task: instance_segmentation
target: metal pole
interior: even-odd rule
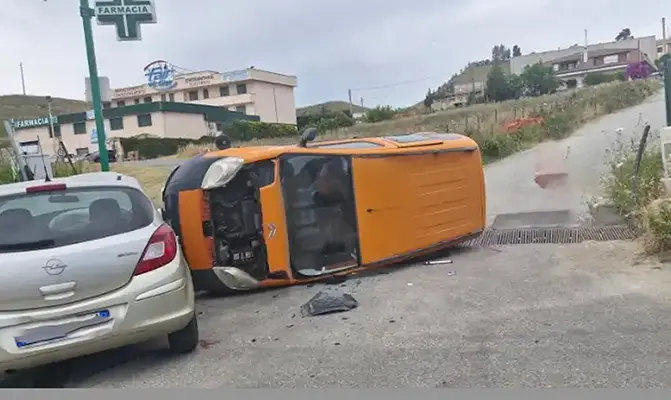
[[[48,114],[52,140],[52,148],[58,160],[58,139],[55,132],[51,105],[52,100],[51,96],[47,96],[46,98],[48,106]]]
[[[665,100],[666,114],[666,125],[671,127],[671,62],[666,61],[663,66],[664,71],[663,75],[664,81]]]
[[[22,93],[25,97],[26,93],[25,82],[25,78],[23,64],[21,61],[20,66],[21,77],[22,87]]]
[[[92,32],[91,20],[95,14],[95,11],[89,7],[88,0],[80,0],[80,14],[82,18],[89,71],[92,100],[94,109],[100,163],[101,167],[101,171],[109,171],[109,162],[104,127],[104,122],[102,109],[101,98],[94,43]]]

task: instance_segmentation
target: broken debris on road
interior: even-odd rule
[[[350,294],[334,290],[324,290],[319,292],[308,301],[308,302],[301,306],[301,314],[303,317],[310,316],[315,316],[333,313],[349,311],[358,307],[358,301]]]

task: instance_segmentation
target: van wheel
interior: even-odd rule
[[[172,353],[177,354],[181,354],[190,353],[194,351],[198,345],[199,341],[199,330],[197,320],[197,313],[194,311],[193,317],[185,327],[178,331],[169,334],[168,336],[169,348]]]

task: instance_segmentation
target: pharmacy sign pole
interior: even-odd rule
[[[89,0],[80,0],[80,13],[82,18],[91,85],[91,93],[93,102],[100,162],[102,171],[109,171],[109,163],[104,126],[99,80],[92,31],[91,20],[95,15],[99,25],[115,25],[117,32],[117,40],[124,41],[141,40],[140,23],[156,23],[153,1],[147,0],[124,0],[96,1],[95,9],[89,8]]]

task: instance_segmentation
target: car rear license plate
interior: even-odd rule
[[[36,327],[25,331],[19,336],[15,336],[15,342],[18,348],[23,348],[36,345],[59,340],[66,338],[70,334],[77,330],[101,324],[112,320],[109,310],[102,310],[97,312],[81,316],[75,320],[70,322]]]

